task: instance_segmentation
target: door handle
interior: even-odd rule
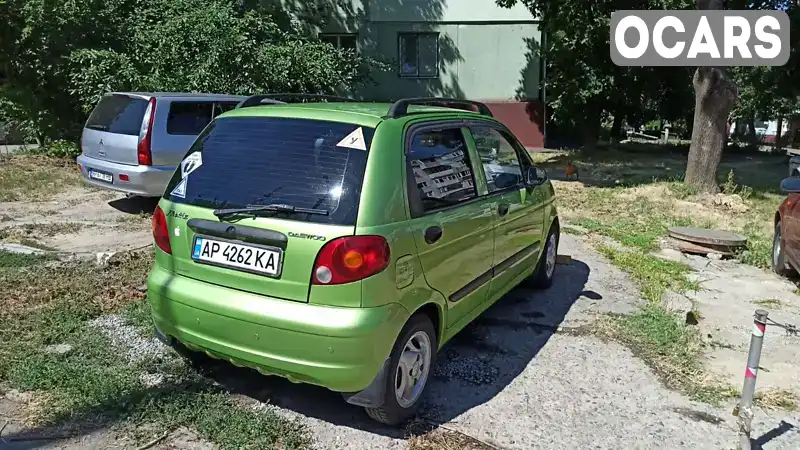
[[[443,236],[443,231],[441,227],[437,226],[431,226],[425,230],[424,236],[425,242],[429,244],[433,244],[439,240]]]
[[[509,206],[506,204],[499,204],[498,207],[498,213],[500,216],[504,216],[508,213],[509,209]]]

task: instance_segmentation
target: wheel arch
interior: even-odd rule
[[[437,346],[440,347],[444,338],[444,333],[446,329],[445,322],[446,314],[443,305],[436,302],[430,301],[420,305],[409,317],[408,321],[415,315],[422,314],[428,317],[433,325],[437,341]]]

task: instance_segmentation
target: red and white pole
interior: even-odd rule
[[[760,309],[755,311],[754,322],[752,332],[744,382],[740,401],[738,411],[739,439],[740,438],[739,448],[742,450],[751,450],[751,424],[753,416],[753,400],[758,370],[768,314],[768,312]]]

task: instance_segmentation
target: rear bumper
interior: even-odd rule
[[[115,163],[80,155],[76,160],[80,168],[83,179],[88,184],[102,188],[114,190],[131,194],[152,197],[158,197],[162,195],[177,166],[152,166],[130,165]],[[92,169],[103,172],[113,175],[113,182],[109,183],[90,178],[88,169]],[[128,175],[129,181],[120,181],[120,174]]]
[[[148,294],[154,322],[158,332],[168,339],[175,339],[191,350],[200,351],[240,366],[251,367],[265,374],[284,376],[292,381],[315,384],[340,392],[358,392],[368,387],[390,354],[395,340],[409,315],[408,311],[398,303],[374,308],[352,308],[330,307],[277,299],[248,293],[195,280],[172,273],[156,265],[148,277]]]

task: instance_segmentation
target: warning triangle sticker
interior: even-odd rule
[[[202,165],[202,154],[198,152],[194,152],[186,157],[181,163],[181,174],[182,178],[185,178],[191,173]]]
[[[187,178],[183,178],[176,187],[172,190],[171,195],[182,198],[185,198],[187,182]]]
[[[359,127],[344,138],[337,144],[338,147],[342,147],[349,148],[367,151],[362,127]]]

